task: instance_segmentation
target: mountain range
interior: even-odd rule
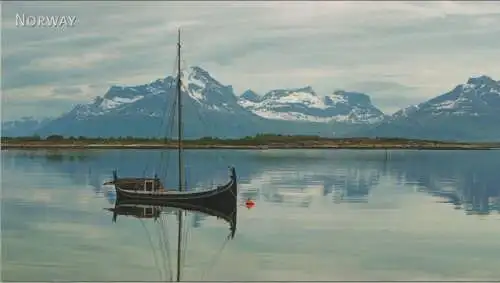
[[[340,90],[324,95],[317,94],[311,86],[289,89],[275,89],[261,95],[250,89],[237,96],[231,85],[224,85],[200,67],[190,67],[182,72],[183,113],[184,133],[186,138],[197,138],[205,136],[235,138],[263,133],[317,135],[332,137],[362,136],[371,137],[398,137],[449,140],[500,140],[499,124],[500,120],[500,83],[487,76],[472,77],[448,92],[427,101],[402,109],[391,115],[387,115],[373,105],[369,96],[363,93]],[[156,137],[166,135],[175,137],[176,119],[170,119],[175,99],[176,80],[172,75],[143,85],[131,86],[113,86],[102,96],[98,96],[87,104],[80,104],[58,117],[39,121],[28,117],[17,121],[2,122],[2,136],[24,136],[36,134],[43,136],[58,134],[69,136],[107,137],[118,136]]]

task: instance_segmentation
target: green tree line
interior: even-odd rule
[[[429,143],[439,144],[444,142],[425,140],[412,140],[401,138],[366,138],[362,137],[352,138],[328,138],[319,136],[305,135],[286,135],[264,133],[253,136],[248,136],[237,139],[225,139],[214,137],[203,137],[199,139],[192,139],[184,140],[183,143],[188,144],[199,144],[203,145],[216,144],[234,144],[232,145],[243,144],[261,145],[276,143],[312,143],[331,142],[347,144],[379,143],[390,144]],[[43,141],[52,142],[73,142],[96,143],[118,143],[122,142],[127,143],[168,143],[178,141],[175,139],[136,137],[129,136],[123,137],[96,137],[52,135],[45,137],[37,135],[22,137],[2,137],[2,142],[8,143],[11,142],[39,142]]]

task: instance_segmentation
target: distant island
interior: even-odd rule
[[[397,138],[328,138],[317,136],[259,134],[238,139],[224,139],[209,137],[197,139],[183,140],[183,147],[187,149],[317,149],[407,149],[430,150],[436,149],[443,150],[470,150],[500,148],[500,142],[494,143],[478,143],[438,141]],[[45,138],[39,136],[21,137],[2,137],[1,142],[2,150],[7,149],[148,149],[177,148],[179,142],[174,139],[128,137],[103,138],[79,137],[66,137],[59,135],[52,135]]]

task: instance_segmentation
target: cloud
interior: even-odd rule
[[[176,28],[182,27],[183,57],[187,65],[200,65],[225,84],[231,84],[238,93],[250,88],[262,93],[271,89],[311,85],[318,93],[327,94],[336,89],[347,89],[367,92],[384,110],[391,111],[408,103],[416,103],[447,91],[474,74],[486,74],[498,79],[500,74],[498,47],[500,43],[500,7],[493,2],[413,2],[343,2],[339,1],[323,2],[127,2],[127,6],[116,2],[69,2],[64,4],[49,2],[15,2],[2,3],[2,82],[4,113],[7,108],[6,117],[44,115],[46,110],[32,106],[33,113],[21,113],[26,107],[16,109],[21,101],[60,100],[69,104],[85,102],[104,92],[112,84],[132,84],[149,82],[172,73],[175,59]],[[15,26],[15,13],[35,15],[60,15],[77,16],[77,26],[62,30],[42,28],[20,28]],[[83,93],[53,93],[54,89],[79,87]],[[385,89],[368,82],[385,82],[394,85]],[[99,89],[93,89],[90,85],[100,85]],[[70,109],[59,108],[60,113]]]
[[[53,89],[53,93],[57,95],[78,94],[82,93],[82,91],[80,88],[74,87],[58,87],[60,88],[55,88]]]
[[[349,84],[346,86],[347,90],[354,90],[365,93],[370,93],[372,98],[372,103],[379,108],[384,109],[387,114],[391,114],[403,108],[413,104],[417,104],[421,102],[423,96],[418,96],[419,88],[401,84],[399,83],[388,80],[382,81],[370,81],[368,80],[363,82]]]
[[[23,69],[27,70],[53,71],[55,70],[62,71],[80,68],[81,69],[86,69],[98,67],[99,64],[104,62],[108,60],[113,60],[121,57],[116,52],[107,54],[103,53],[90,53],[82,54],[79,56],[65,56],[44,58],[40,59],[36,59],[30,62],[30,64]]]
[[[104,239],[112,237],[110,230],[103,229],[94,225],[89,224],[75,223],[57,223],[43,222],[41,223],[34,223],[32,229],[34,230],[52,233],[75,236],[77,235],[81,237],[93,239]]]

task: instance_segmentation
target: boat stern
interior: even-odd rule
[[[235,167],[231,166],[229,167],[230,173],[230,177],[235,183],[237,178],[236,176],[236,172]]]
[[[103,185],[115,185],[118,178],[117,177],[117,170],[113,170],[113,180],[104,182]]]

